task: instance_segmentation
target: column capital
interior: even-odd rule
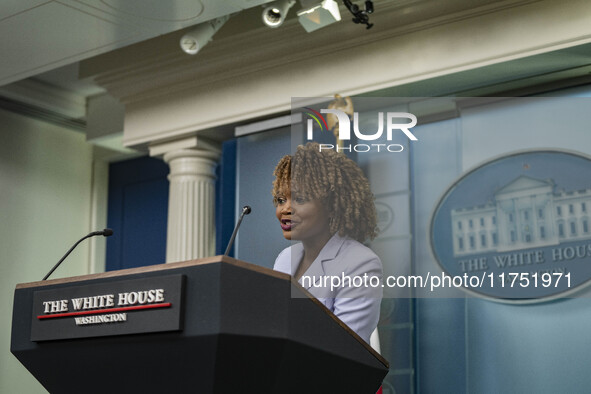
[[[182,158],[207,160],[215,162],[220,157],[220,153],[212,151],[201,149],[181,149],[177,150],[168,152],[163,155],[163,160],[169,164],[176,159]]]
[[[221,144],[222,143],[205,138],[196,136],[192,136],[188,137],[158,142],[153,142],[149,147],[150,156],[155,157],[161,157],[167,162],[181,156],[186,157],[195,157],[208,158],[212,160],[217,160],[221,154]]]
[[[170,167],[170,172],[168,178],[172,184],[177,181],[186,180],[192,180],[199,179],[203,181],[207,180],[214,181],[216,177],[215,172],[217,164],[217,160],[220,156],[219,153],[200,149],[178,149],[180,150],[171,151],[164,154],[163,159]]]

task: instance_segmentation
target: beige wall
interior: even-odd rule
[[[0,320],[0,393],[42,393],[46,392],[10,352],[10,341],[13,294],[16,283],[39,281],[49,270],[78,239],[96,227],[102,228],[106,220],[104,199],[107,185],[106,161],[94,160],[98,156],[91,145],[86,143],[84,134],[36,120],[0,110],[0,314],[5,317]],[[94,244],[88,241],[81,244],[52,276],[57,278],[83,274],[104,269],[104,239],[97,239]]]

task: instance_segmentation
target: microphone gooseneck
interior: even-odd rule
[[[228,256],[229,253],[233,244],[238,230],[240,226],[244,216],[250,214],[252,210],[250,206],[247,205],[243,207],[241,214],[237,223],[234,229],[230,240],[225,251],[224,256]]]
[[[58,262],[45,276],[42,280],[45,281],[60,265],[75,248],[79,244],[84,240],[91,237],[101,235],[105,236],[105,237],[113,235],[113,230],[108,228],[100,231],[95,231],[90,233],[83,237],[74,244]]]

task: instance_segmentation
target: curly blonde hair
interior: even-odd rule
[[[373,239],[377,234],[377,218],[373,194],[370,189],[369,182],[357,164],[343,154],[330,150],[321,151],[318,143],[313,142],[298,147],[294,156],[286,155],[280,160],[275,169],[272,193],[275,201],[279,194],[290,191],[306,198],[320,200],[328,210],[330,219],[330,230],[331,234],[337,233],[341,236],[347,236],[363,243],[367,239]]]

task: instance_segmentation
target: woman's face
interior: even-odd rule
[[[284,237],[289,240],[298,240],[303,241],[317,237],[321,237],[325,238],[330,233],[329,226],[329,213],[325,206],[319,200],[309,199],[299,196],[295,192],[292,196],[290,190],[282,190],[275,196],[276,212],[276,216],[279,221]]]

